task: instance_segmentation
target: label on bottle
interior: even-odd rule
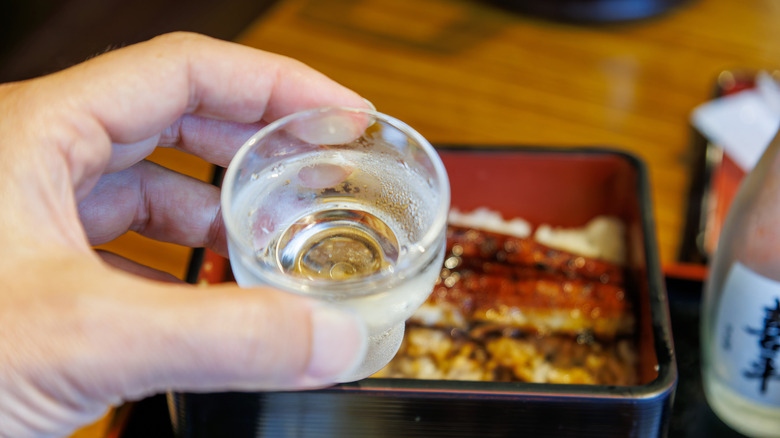
[[[769,406],[780,406],[780,282],[767,278],[736,262],[731,268],[724,285],[717,314],[713,349],[714,355],[711,366],[726,384],[745,397],[758,403]]]

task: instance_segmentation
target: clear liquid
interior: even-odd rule
[[[390,361],[397,351],[402,340],[405,322],[430,294],[441,267],[444,254],[444,237],[433,247],[424,249],[413,264],[411,251],[418,251],[417,240],[431,223],[438,201],[428,178],[390,154],[371,154],[339,150],[301,156],[253,175],[237,196],[233,209],[238,219],[242,242],[253,244],[254,258],[236,251],[237,242],[229,241],[230,259],[236,280],[244,287],[268,284],[264,272],[272,269],[289,277],[297,277],[302,280],[288,286],[292,291],[335,302],[359,314],[368,327],[369,346],[365,363],[350,376],[345,376],[343,381],[357,380],[373,374]],[[321,165],[342,167],[347,178],[329,187],[310,187],[301,176]],[[375,276],[385,278],[376,284],[376,290],[359,290],[357,294],[343,293],[353,280],[370,280]],[[345,286],[321,288],[329,280]]]
[[[265,257],[272,257],[281,270],[287,274],[311,280],[329,280],[340,282],[363,278],[392,271],[403,254],[396,235],[388,225],[370,212],[352,209],[334,209],[312,213],[297,220],[272,240],[271,250],[265,253]],[[443,245],[437,257],[419,273],[399,281],[392,287],[377,293],[337,301],[361,315],[368,329],[369,345],[364,362],[351,375],[341,378],[345,382],[358,380],[369,376],[380,370],[395,356],[403,339],[404,323],[429,295],[441,266],[443,255]]]
[[[440,268],[443,255],[443,237],[440,248],[431,248],[431,257],[425,266],[411,266],[406,259],[409,255],[406,247],[409,243],[404,233],[396,231],[371,210],[373,206],[361,203],[340,201],[333,208],[306,214],[270,235],[267,247],[256,253],[257,260],[267,266],[275,266],[277,270],[288,276],[301,278],[300,291],[348,306],[363,316],[372,335],[380,335],[409,317],[430,293]],[[372,279],[382,277],[377,290],[359,291],[354,295],[340,293],[354,280]],[[261,284],[264,279],[257,277],[245,279],[246,270],[239,266],[239,282]],[[402,263],[417,272],[396,272]]]
[[[287,274],[312,279],[327,279],[339,281],[370,276],[385,270],[392,270],[399,257],[399,244],[394,232],[386,223],[367,211],[343,209],[321,211],[310,214],[296,221],[282,233],[276,244],[276,259],[281,270]]]

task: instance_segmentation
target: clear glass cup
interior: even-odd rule
[[[222,186],[222,210],[227,231],[231,265],[237,282],[243,286],[265,285],[342,305],[358,313],[366,323],[369,334],[369,346],[364,363],[342,382],[353,381],[372,375],[388,363],[396,353],[402,341],[405,321],[427,298],[441,269],[450,196],[448,177],[436,151],[420,134],[398,119],[370,110],[328,107],[296,113],[269,124],[248,140],[237,153],[228,168]]]

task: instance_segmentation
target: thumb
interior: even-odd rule
[[[119,330],[127,339],[118,345],[113,339],[104,347],[118,349],[115,354],[122,357],[121,363],[110,364],[106,369],[121,367],[126,373],[126,383],[114,391],[131,398],[171,389],[185,391],[238,390],[278,390],[320,387],[332,384],[362,361],[366,347],[366,331],[358,316],[343,308],[267,288],[242,289],[232,284],[209,287],[175,286],[156,284],[145,298],[136,293],[124,300],[117,311],[125,315],[131,312],[132,327],[123,327]],[[106,388],[116,383],[116,373],[112,372]],[[139,345],[136,351],[127,351],[127,345]]]
[[[169,390],[195,392],[239,390],[248,391],[303,389],[330,385],[359,364],[366,352],[366,329],[358,317],[341,308],[270,289],[241,289],[234,285],[205,287],[157,282],[129,275],[94,261],[82,263],[75,257],[58,261],[55,275],[25,275],[0,297],[0,308],[15,310],[0,313],[0,325],[14,335],[0,338],[0,436],[46,435],[67,432],[99,418],[109,406]]]

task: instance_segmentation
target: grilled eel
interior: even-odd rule
[[[625,291],[623,267],[606,261],[593,259],[551,248],[527,238],[520,238],[455,226],[448,226],[447,253],[441,275],[429,299],[411,320],[427,326],[452,327],[467,331],[486,324],[528,332],[565,334],[576,336],[586,332],[607,339],[633,333],[635,320],[631,302]]]

